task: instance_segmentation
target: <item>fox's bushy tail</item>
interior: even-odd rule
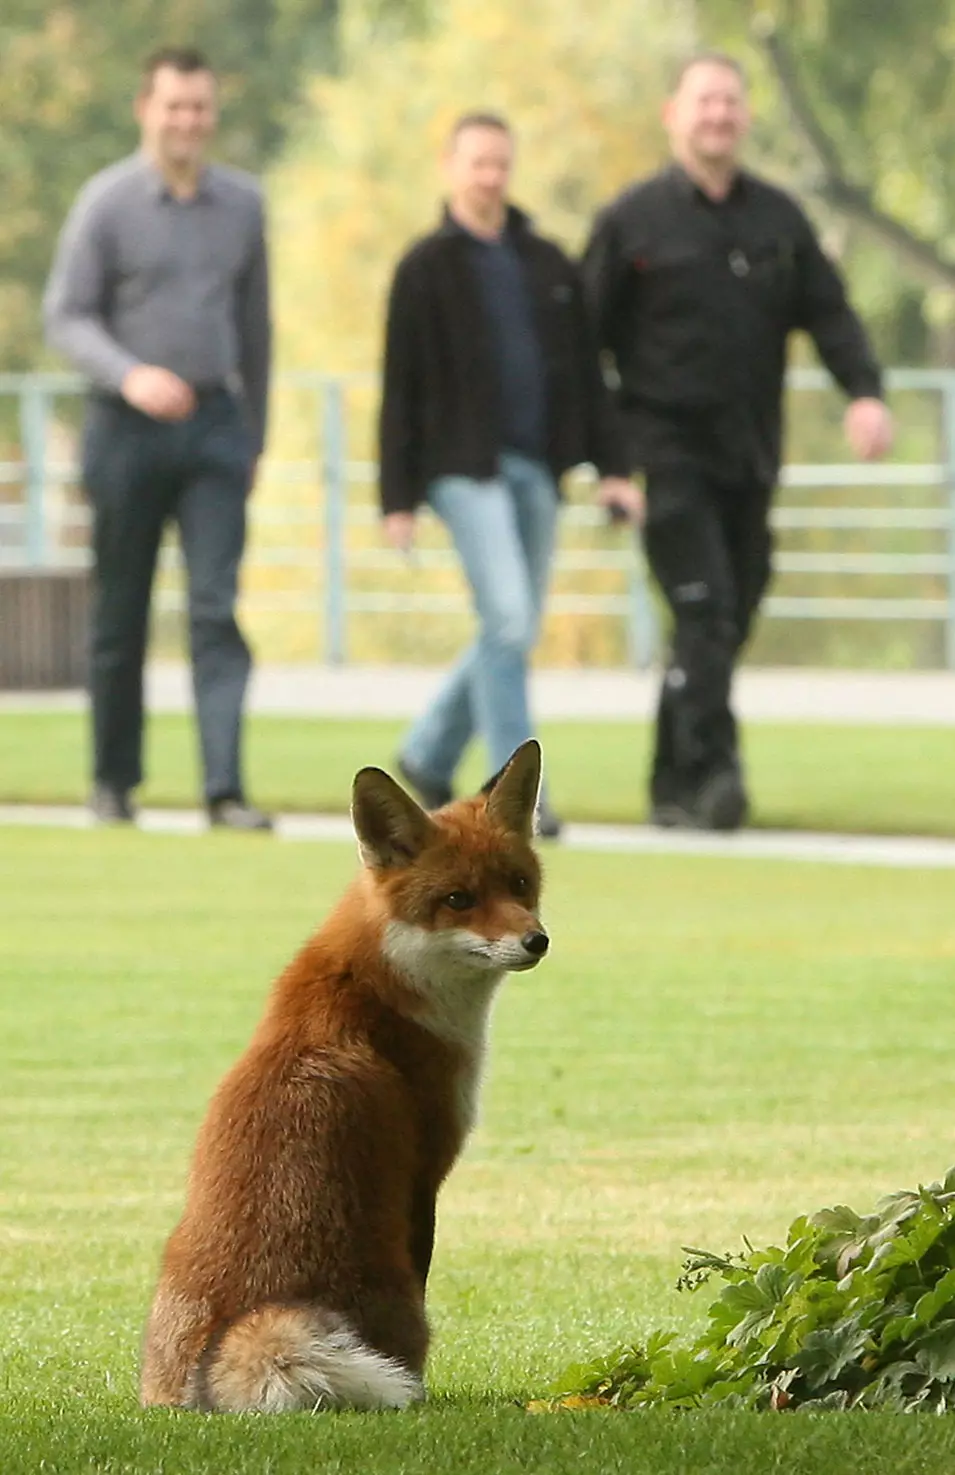
[[[422,1380],[398,1362],[370,1349],[341,1316],[318,1307],[267,1305],[246,1314],[229,1326],[205,1355],[196,1390],[198,1406],[214,1412],[277,1412],[345,1408],[366,1409],[402,1408],[424,1396]]]

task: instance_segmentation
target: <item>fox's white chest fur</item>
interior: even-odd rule
[[[461,1050],[463,1058],[456,1083],[458,1117],[462,1138],[467,1136],[476,1122],[487,1040],[490,1009],[497,988],[504,977],[505,965],[495,957],[494,949],[501,947],[465,929],[435,931],[394,920],[386,928],[382,946],[389,963],[407,979],[423,1002],[419,1022],[439,1038]]]

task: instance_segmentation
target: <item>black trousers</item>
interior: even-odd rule
[[[177,523],[187,573],[190,649],[206,799],[241,797],[240,734],[243,701],[251,666],[250,652],[235,620],[238,571],[245,541],[247,495],[252,464],[251,443],[239,403],[226,389],[202,393],[192,419],[179,425],[156,422],[116,399],[95,397],[89,403],[84,435],[83,475],[93,514],[94,590],[90,679],[96,780],[126,791],[142,780],[143,674],[152,586],[163,529],[171,518]]]
[[[673,618],[672,643],[659,701],[650,793],[655,803],[689,798],[713,773],[739,767],[736,724],[729,702],[734,667],[770,578],[772,542],[768,519],[772,489],[752,481],[718,482],[688,464],[647,473],[647,515],[643,538],[649,564],[668,603]]]

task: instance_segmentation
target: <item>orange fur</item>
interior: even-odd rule
[[[432,1252],[436,1195],[463,1144],[480,1069],[484,1019],[494,988],[507,969],[532,967],[546,944],[537,916],[541,871],[529,841],[540,770],[539,748],[525,743],[487,792],[428,816],[386,775],[367,769],[357,776],[353,814],[365,865],[327,920],[278,979],[250,1045],[216,1090],[199,1134],[182,1218],[168,1241],[145,1339],[141,1392],[143,1403],[230,1410],[335,1406],[400,1406],[419,1395],[428,1342],[424,1291]]]

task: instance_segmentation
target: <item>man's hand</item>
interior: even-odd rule
[[[867,397],[855,400],[848,406],[844,419],[844,431],[854,454],[860,459],[868,461],[882,457],[891,449],[893,438],[893,420],[887,406],[879,399]]]
[[[195,395],[189,384],[172,372],[158,366],[138,365],[128,371],[122,382],[121,393],[126,402],[149,417],[164,422],[181,422],[191,417],[196,407]]]
[[[607,509],[613,517],[639,525],[643,524],[645,513],[645,497],[642,489],[631,480],[620,477],[603,477],[600,482],[597,495],[598,505]]]
[[[384,518],[384,525],[385,535],[391,546],[400,552],[409,553],[414,542],[415,516],[413,512],[401,511],[387,514]]]

